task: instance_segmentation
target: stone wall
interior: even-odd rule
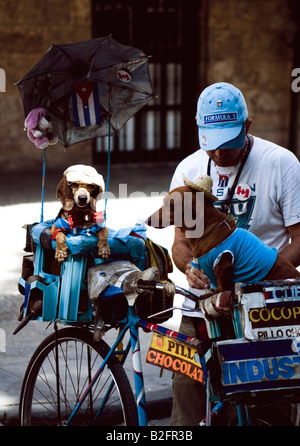
[[[208,84],[220,81],[230,82],[242,90],[248,105],[249,117],[254,120],[250,132],[284,146],[289,147],[289,136],[290,114],[292,90],[291,90],[293,62],[293,51],[292,46],[297,27],[296,23],[297,17],[293,17],[291,10],[292,1],[274,0],[208,0],[206,15],[207,24],[206,73]],[[300,143],[297,154],[300,155]]]
[[[199,15],[199,31],[201,60],[199,62],[199,92],[204,86],[217,81],[227,81],[233,83],[242,90],[248,103],[249,115],[254,121],[251,131],[257,135],[271,140],[286,147],[289,147],[289,128],[291,116],[291,90],[293,62],[293,50],[292,46],[296,30],[296,19],[291,10],[295,0],[202,0],[202,9]],[[0,0],[0,67],[6,71],[6,92],[0,94],[0,169],[40,169],[42,154],[27,138],[23,130],[24,114],[18,90],[14,83],[21,79],[42,56],[53,43],[65,43],[89,39],[92,35],[91,0]],[[49,147],[47,157],[47,167],[62,169],[72,163],[92,164],[92,142],[85,142],[69,148],[66,154],[61,144]],[[296,153],[300,156],[300,143]]]
[[[14,83],[21,79],[38,61],[53,43],[66,43],[91,39],[91,11],[90,0],[12,0],[0,0],[0,67],[6,71],[6,93],[0,93],[0,169],[15,170],[41,168],[42,152],[29,141],[24,131],[24,113],[18,90]],[[91,143],[87,142],[70,147],[67,156],[63,148],[59,143],[47,149],[47,165],[50,169],[61,165],[62,169],[70,164],[83,162],[87,164],[91,164]]]

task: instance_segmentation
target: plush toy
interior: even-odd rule
[[[25,120],[24,125],[27,131],[27,135],[30,140],[34,143],[36,147],[42,149],[46,148],[49,144],[52,145],[57,143],[58,138],[53,129],[51,122],[47,118],[47,114],[46,109],[42,108],[34,108],[28,115]]]

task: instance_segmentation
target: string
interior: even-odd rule
[[[44,203],[45,185],[45,180],[46,162],[46,148],[44,148],[43,153],[43,166],[42,183],[42,190],[41,207],[41,213],[40,222],[43,222],[44,220]]]
[[[106,190],[105,198],[104,213],[103,212],[105,221],[106,219],[106,211],[107,207],[108,193],[110,177],[110,162],[111,144],[111,118],[109,115],[109,120],[108,139],[108,152],[107,171]]]
[[[103,211],[105,221],[106,221],[107,205],[108,195],[110,176],[110,167],[111,147],[111,85],[109,85],[109,111],[108,130],[108,152],[107,171],[106,190],[105,198],[104,213]]]

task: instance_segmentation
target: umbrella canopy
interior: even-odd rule
[[[37,64],[17,83],[23,104],[25,116],[35,108],[40,107],[46,108],[60,143],[65,147],[88,139],[116,134],[132,116],[144,106],[155,96],[153,90],[148,67],[148,57],[141,50],[121,44],[109,36],[71,44],[53,45]]]

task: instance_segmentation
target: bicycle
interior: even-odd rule
[[[211,425],[216,417],[226,416],[235,409],[238,425],[269,424],[265,421],[251,420],[251,409],[273,403],[274,399],[283,397],[289,402],[299,400],[300,368],[299,361],[297,303],[300,298],[300,281],[292,281],[236,285],[229,316],[207,321],[210,337],[209,341],[202,341],[168,329],[152,321],[164,314],[171,315],[174,308],[170,304],[176,292],[195,301],[200,312],[202,302],[207,302],[205,296],[200,298],[170,282],[144,279],[139,276],[124,292],[127,274],[119,273],[125,278],[120,287],[111,284],[99,295],[105,320],[95,318],[90,300],[80,311],[80,295],[86,295],[84,280],[86,269],[86,258],[70,255],[59,279],[43,272],[44,255],[43,248],[38,246],[35,262],[35,276],[44,278],[28,285],[20,278],[25,290],[25,302],[27,306],[33,290],[43,293],[43,313],[35,318],[54,323],[54,332],[43,341],[33,355],[26,371],[20,397],[20,425],[48,424],[55,425],[116,425],[147,426],[147,412],[141,360],[139,334],[140,328],[156,334],[160,340],[168,339],[190,352],[190,356],[199,366],[195,376],[207,385],[207,411],[205,420],[199,420],[199,425]],[[170,297],[167,307],[157,314],[151,314],[149,320],[139,318],[139,298],[147,292],[161,299],[164,292]],[[259,311],[263,317],[260,322],[273,317],[285,321],[288,315],[295,315],[296,324],[286,326],[294,329],[292,337],[285,327],[285,336],[278,337],[283,327],[277,324],[277,337],[266,338],[275,326],[257,323]],[[103,334],[113,328],[119,328],[119,334],[111,347],[102,339],[94,341],[95,330],[101,330]],[[135,389],[135,397],[123,366],[131,349]],[[267,367],[270,362],[277,365],[278,377],[269,370],[270,380],[266,379]],[[216,294],[210,298],[210,305],[218,312]],[[159,365],[167,369],[171,360],[165,358]],[[124,349],[122,344],[126,333],[131,336]],[[58,330],[58,322],[71,326]],[[255,347],[256,355],[249,356],[248,350]],[[136,273],[136,268],[129,261],[132,275]],[[271,357],[266,354],[266,348],[273,348]],[[102,271],[110,264],[103,263],[99,265]],[[267,304],[265,298],[268,292],[271,298]],[[119,262],[113,262],[117,271]],[[232,422],[226,418],[226,424]],[[254,302],[254,307],[248,304]]]
[[[135,426],[147,426],[147,414],[140,351],[139,328],[165,335],[171,335],[171,339],[178,339],[194,347],[199,341],[176,332],[169,333],[166,328],[138,318],[133,307],[128,306],[127,321],[123,319],[105,329],[121,328],[116,340],[111,348],[106,343],[103,339],[97,342],[93,341],[93,326],[86,324],[68,328],[58,329],[55,322],[55,331],[41,343],[33,355],[25,373],[20,399],[20,419],[22,425],[42,424],[42,423],[58,425],[87,424],[109,425],[113,423]],[[136,392],[137,397],[135,397],[123,366],[131,348]],[[130,338],[125,349],[118,348],[127,332],[131,333]],[[124,297],[121,291],[115,297]],[[96,401],[102,398],[102,402],[96,405]],[[72,357],[70,350],[75,350]],[[160,281],[157,286],[162,286]]]

